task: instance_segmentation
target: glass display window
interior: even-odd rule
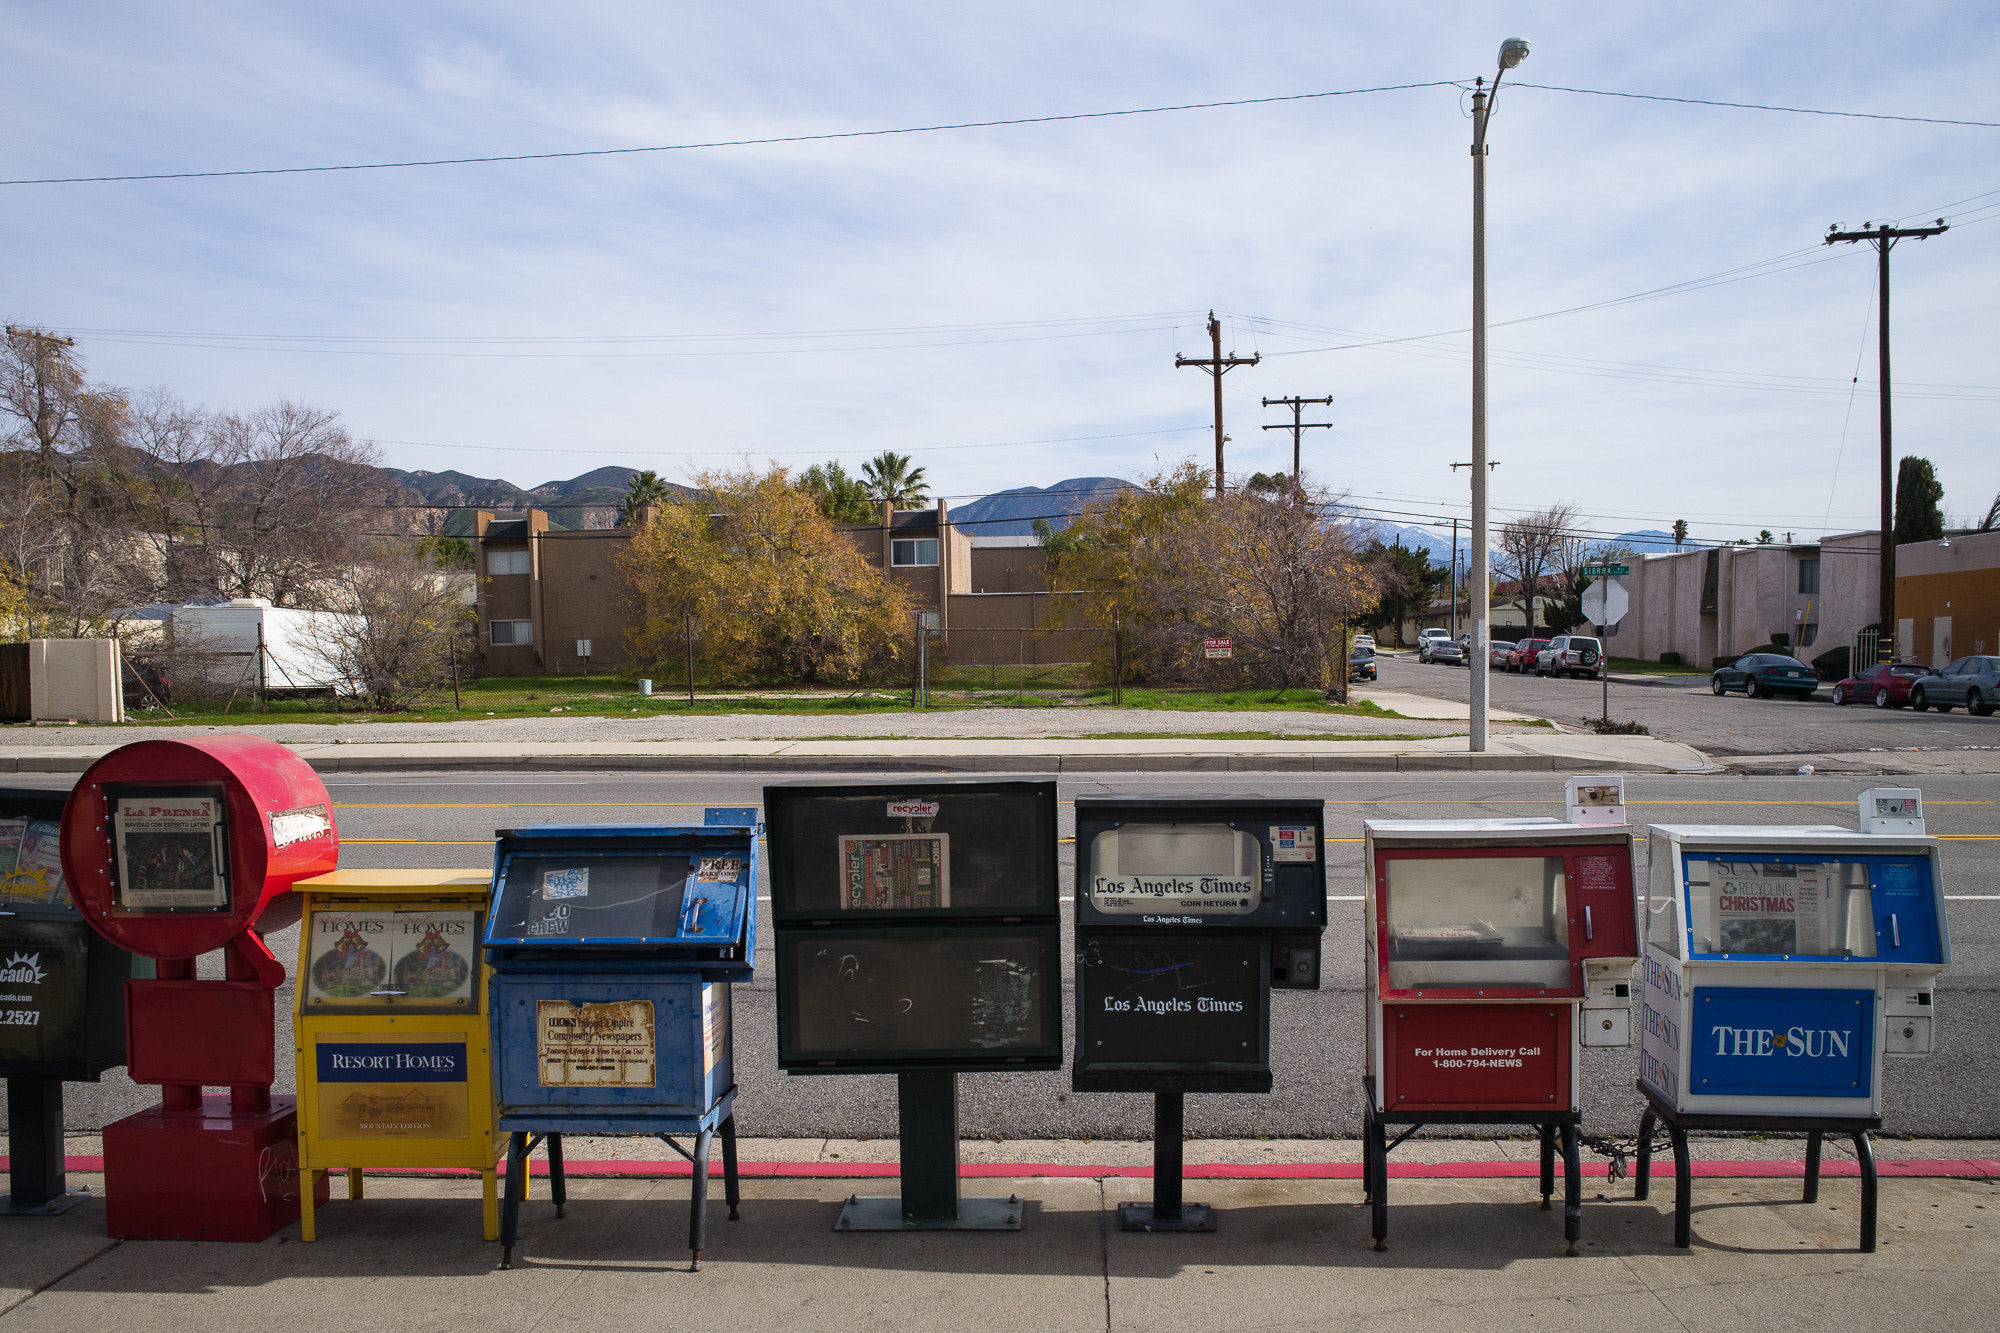
[[[1689,950],[1692,955],[1771,956],[1786,958],[1875,959],[1886,944],[1892,953],[1928,946],[1932,913],[1929,864],[1926,858],[1822,855],[1762,855],[1752,852],[1689,852],[1684,855]]]
[[[300,987],[301,1013],[348,1012],[390,1008],[409,1012],[470,1013],[479,1010],[477,957],[480,913],[472,909],[384,908],[363,906],[318,908],[308,917],[309,952]]]
[[[1255,913],[1264,898],[1263,850],[1255,834],[1220,823],[1134,824],[1099,832],[1090,840],[1087,893],[1094,910],[1111,915],[1194,912],[1206,915],[1234,916]]]
[[[1538,851],[1510,856],[1480,848],[1475,855],[1384,856],[1383,907],[1388,988],[1392,990],[1542,990],[1567,988],[1572,984],[1565,858]]]
[[[1677,900],[1673,878],[1673,857],[1667,840],[1655,833],[1649,845],[1646,943],[1664,950],[1676,959],[1681,957],[1681,938],[1678,926]]]
[[[495,895],[488,942],[535,945],[672,940],[701,930],[705,922],[687,922],[689,906],[702,895],[689,893],[703,864],[718,859],[696,853],[601,853],[595,852],[518,852],[507,857]],[[728,871],[731,885],[742,876],[741,864],[707,871],[717,877]]]

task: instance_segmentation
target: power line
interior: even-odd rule
[[[1654,94],[1589,89],[1556,85],[1546,85],[1517,81],[1514,86],[1592,96],[1738,109],[1747,109],[1792,114],[1987,128],[2000,128],[2000,122],[1806,108]]]
[[[1262,105],[1458,85],[1456,80],[1436,80],[1416,83],[1139,108],[889,128],[660,145],[345,164],[0,180],[0,186],[18,186],[207,179],[349,172],[617,156],[886,137],[976,129],[1008,127]]]

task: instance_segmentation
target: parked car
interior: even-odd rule
[[[1916,682],[1934,674],[1930,668],[1911,663],[1886,663],[1867,668],[1836,683],[1831,695],[1834,705],[1844,705],[1851,702],[1869,702],[1879,709],[1900,708],[1909,704],[1911,691]]]
[[[1784,654],[1746,654],[1732,663],[1716,669],[1711,676],[1711,693],[1720,696],[1739,688],[1752,698],[1777,697],[1811,698],[1818,687],[1817,676],[1813,669],[1797,659]]]
[[[1913,685],[1911,692],[1911,706],[1918,711],[1933,707],[1940,712],[1948,712],[1952,707],[1962,705],[1974,716],[1989,716],[2000,703],[2000,656],[1970,656],[1955,660],[1934,674]]]
[[[1600,641],[1593,637],[1565,635],[1556,635],[1538,655],[1535,668],[1536,675],[1564,675],[1576,677],[1595,676],[1601,659],[1602,651]]]
[[[1539,652],[1548,645],[1549,640],[1544,638],[1525,638],[1510,647],[1506,659],[1506,669],[1513,673],[1525,673],[1535,670]]]
[[[1378,679],[1378,672],[1373,648],[1368,647],[1356,647],[1350,657],[1348,664],[1348,677],[1350,681],[1363,680],[1374,681]]]
[[[1489,669],[1498,668],[1506,670],[1514,645],[1500,641],[1489,641]]]
[[[1418,655],[1420,663],[1431,661],[1429,654],[1431,646],[1436,642],[1450,638],[1449,630],[1439,627],[1421,629],[1418,636]]]
[[[1448,638],[1432,640],[1429,649],[1429,661],[1433,664],[1441,664],[1457,666],[1465,666],[1465,651],[1459,643]]]
[[[1377,647],[1375,639],[1371,635],[1365,634],[1355,634],[1352,639],[1352,647],[1357,650],[1364,647],[1373,652]]]

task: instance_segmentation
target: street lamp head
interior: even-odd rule
[[[1526,38],[1510,37],[1501,44],[1498,54],[1498,65],[1501,70],[1511,70],[1517,67],[1530,53],[1530,43]]]

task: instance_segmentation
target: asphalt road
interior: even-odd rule
[[[1830,686],[1823,682],[1813,700],[1750,699],[1739,693],[1713,697],[1706,677],[1659,677],[1644,685],[1611,682],[1610,716],[1643,723],[1653,735],[1684,742],[1713,755],[1809,755],[1916,747],[1944,749],[2000,747],[2000,714],[1978,719],[1959,709],[1947,714],[1900,709],[1878,710],[1869,705],[1833,706]],[[1524,712],[1576,727],[1602,715],[1604,695],[1600,681],[1512,675],[1496,670],[1490,674],[1490,701],[1493,708]],[[1413,654],[1378,655],[1379,688],[1465,702],[1469,695],[1469,672],[1463,668],[1419,663]]]
[[[1322,991],[1274,994],[1272,1056],[1277,1085],[1269,1096],[1192,1095],[1186,1108],[1190,1133],[1222,1137],[1351,1135],[1359,1131],[1362,1034],[1361,828],[1363,819],[1561,815],[1563,777],[1549,774],[1329,775],[1133,774],[1063,782],[1065,803],[1081,794],[1250,795],[1317,797],[1327,801],[1330,913]],[[495,828],[538,822],[697,821],[702,804],[757,804],[763,780],[748,775],[619,774],[489,775],[331,775],[345,867],[489,867]],[[2000,1035],[1976,1016],[2000,994],[2000,776],[1936,778],[1923,783],[1932,832],[1952,837],[1945,859],[1949,895],[1992,895],[1949,902],[1948,923],[1957,964],[1941,984],[1937,1053],[1929,1058],[1889,1061],[1885,1114],[1891,1131],[1943,1137],[2000,1137]],[[758,942],[759,979],[736,993],[738,1120],[745,1134],[779,1136],[890,1136],[895,1133],[893,1080],[882,1077],[788,1077],[776,1071],[769,931]],[[1843,777],[1633,776],[1626,781],[1634,822],[1854,825],[1856,794],[1871,783]],[[1149,1138],[1151,1100],[1139,1094],[1073,1094],[1065,1072],[965,1076],[960,1083],[964,1132],[1010,1138]],[[1636,1049],[1584,1052],[1585,1108],[1592,1132],[1629,1132],[1636,1121]],[[98,1085],[69,1086],[70,1130],[90,1129],[156,1101],[155,1090],[133,1086],[117,1070]],[[1073,810],[1064,804],[1061,853],[1066,882],[1073,866]],[[297,928],[270,937],[275,953],[295,967]],[[290,1041],[283,1039],[279,1091],[290,1090]],[[278,1001],[281,1015],[289,1011],[289,985]]]

